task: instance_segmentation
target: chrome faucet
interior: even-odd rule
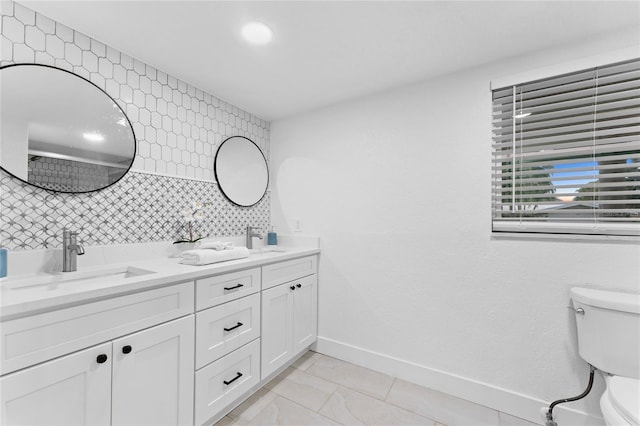
[[[77,232],[64,229],[63,232],[63,267],[62,272],[71,272],[77,270],[77,255],[81,255],[85,254],[83,246],[77,243]]]
[[[249,250],[253,248],[253,240],[252,242],[253,237],[256,237],[263,240],[263,236],[260,234],[253,231],[256,231],[260,229],[256,227],[247,226],[246,231],[246,246]]]

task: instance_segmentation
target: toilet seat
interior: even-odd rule
[[[607,377],[607,388],[601,400],[601,407],[606,420],[611,422],[611,424],[619,424],[640,425],[640,380],[617,376],[612,377]]]

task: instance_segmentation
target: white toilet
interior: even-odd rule
[[[640,425],[640,295],[583,288],[571,288],[571,295],[576,318],[579,353],[584,360],[601,371],[605,377],[606,389],[601,398],[600,404],[606,426],[631,425]]]

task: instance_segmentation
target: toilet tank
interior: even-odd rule
[[[610,374],[640,379],[640,294],[624,293],[574,287],[570,291],[576,318],[579,353],[584,360],[595,367]]]

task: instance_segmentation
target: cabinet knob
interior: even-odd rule
[[[96,359],[97,363],[101,364],[105,363],[108,359],[108,356],[105,354],[99,354]]]
[[[296,285],[297,288],[301,288],[303,286],[299,283],[297,284]]]
[[[132,347],[129,345],[125,345],[127,346],[122,347],[122,353],[124,354],[128,354],[132,351]]]
[[[295,290],[295,286],[291,285],[290,288],[291,290]]]

